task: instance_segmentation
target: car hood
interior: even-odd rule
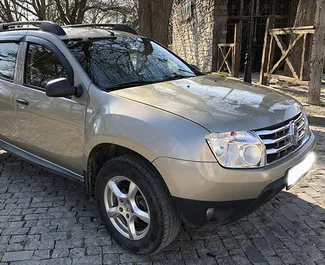
[[[211,132],[219,132],[260,129],[280,123],[297,115],[301,110],[300,104],[290,97],[271,89],[261,86],[247,84],[236,80],[219,77],[215,75],[202,76],[130,88],[114,91],[112,94],[158,108],[192,121],[204,127]]]

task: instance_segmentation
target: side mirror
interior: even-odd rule
[[[71,85],[69,81],[65,78],[59,78],[48,82],[45,88],[46,94],[49,97],[63,97],[72,96],[81,97],[83,92],[82,87],[78,88]]]
[[[199,72],[201,72],[198,66],[194,65],[195,64],[190,64],[191,67],[195,70]]]

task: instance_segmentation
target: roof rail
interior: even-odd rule
[[[48,21],[24,21],[20,22],[11,22],[0,24],[0,32],[11,30],[24,29],[32,29],[34,28],[23,27],[22,29],[22,26],[29,25],[36,27],[38,27],[40,30],[62,36],[66,35],[65,31],[62,28],[62,27],[55,23]]]
[[[108,28],[112,30],[122,31],[137,35],[139,35],[137,31],[133,28],[127,25],[123,24],[77,24],[73,25],[67,25],[62,27],[69,27],[82,28],[86,27],[101,28]]]

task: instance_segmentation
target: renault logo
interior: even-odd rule
[[[291,123],[290,121],[289,133],[291,140],[292,144],[295,146],[299,145],[298,144],[299,134],[298,128],[294,121],[292,121]]]

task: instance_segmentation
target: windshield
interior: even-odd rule
[[[68,47],[92,80],[100,89],[109,91],[132,86],[161,82],[170,80],[196,76],[192,69],[188,65],[184,63],[163,47],[152,41],[145,38],[137,37],[110,37],[112,38],[90,39],[82,39],[70,40],[66,43]]]

